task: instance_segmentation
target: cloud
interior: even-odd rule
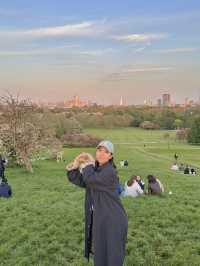
[[[147,33],[143,34],[134,34],[124,35],[114,36],[113,39],[118,41],[131,42],[143,42],[147,43],[156,40],[158,40],[167,38],[168,35],[165,33]]]
[[[1,30],[0,32],[0,36],[9,37],[27,37],[33,38],[54,37],[63,37],[68,36],[72,37],[87,36],[95,36],[104,32],[105,30],[105,26],[103,21],[97,22],[85,21],[80,23],[74,24],[69,24],[61,26],[49,27],[36,28],[27,30]]]
[[[116,51],[112,48],[108,48],[99,50],[80,50],[80,46],[78,45],[66,45],[62,46],[48,47],[46,49],[42,49],[22,50],[0,50],[0,57],[19,57],[23,56],[24,57],[42,56],[49,55],[47,56],[56,55],[70,55],[70,57],[76,57],[74,56],[83,57],[95,57],[102,56],[105,54],[109,54],[114,52]]]
[[[122,73],[128,73],[143,72],[157,72],[164,71],[168,71],[174,69],[171,67],[150,67],[146,68],[133,68],[127,69],[122,71]]]
[[[39,49],[21,50],[0,50],[0,57],[9,57],[32,56],[51,55],[55,55],[67,53],[67,52],[71,54],[72,50],[75,51],[81,47],[78,45],[73,44],[71,45],[65,45],[61,46],[49,47]]]
[[[165,72],[173,70],[173,67],[169,66],[147,66],[149,67],[131,68],[127,68],[127,67],[116,72],[114,72],[106,76],[103,80],[104,82],[107,81],[116,81],[125,80],[129,80],[134,77],[134,74],[139,73],[154,73]]]
[[[45,27],[41,27],[29,29],[8,29],[6,30],[0,29],[0,36],[3,40],[3,41],[7,40],[7,42],[11,38],[17,39],[32,38],[30,39],[37,38],[43,38],[74,37],[102,37],[109,40],[111,39],[117,41],[136,43],[143,43],[147,44],[155,40],[165,39],[168,35],[165,33],[144,33],[138,34],[118,35],[114,36],[112,32],[114,31],[116,27],[115,23],[106,19],[100,19],[102,20],[87,21],[83,21],[79,23],[67,24],[59,26]]]
[[[91,56],[101,56],[108,53],[113,53],[115,50],[112,48],[106,48],[108,49],[94,50],[90,50],[82,51],[78,52],[82,55]]]
[[[153,52],[160,53],[167,53],[165,54],[172,53],[188,53],[193,52],[200,51],[200,48],[188,48],[184,47],[186,48],[178,48],[168,49],[156,50]]]
[[[140,53],[146,49],[146,46],[142,47],[140,47],[131,49],[132,52],[136,53]]]

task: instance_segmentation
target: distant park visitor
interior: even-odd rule
[[[6,161],[2,156],[0,153],[0,179],[3,179],[5,175],[4,173],[5,171],[5,167]]]
[[[143,194],[144,194],[144,192],[137,180],[137,176],[133,176],[126,182],[125,183],[123,194],[123,196],[137,197]]]
[[[190,174],[190,169],[188,165],[187,164],[184,170],[184,174]]]
[[[179,167],[179,171],[184,171],[184,164],[182,162]]]
[[[140,186],[143,191],[144,191],[145,187],[145,183],[141,178],[141,176],[137,175],[136,178],[136,180]]]
[[[194,167],[186,165],[186,166],[184,170],[184,174],[196,175],[197,173],[197,172],[194,168]]]
[[[8,198],[12,196],[12,191],[11,187],[8,183],[6,178],[4,176],[4,178],[0,180],[0,197]]]
[[[176,164],[178,163],[174,163],[171,167],[171,170],[178,171],[179,169],[178,165]]]
[[[127,235],[128,221],[126,213],[121,203],[117,189],[119,182],[113,158],[114,149],[113,144],[109,141],[101,141],[97,147],[96,152],[96,161],[89,155],[85,153],[80,154],[75,160],[66,167],[68,177],[69,181],[76,185],[86,189],[85,206],[85,257],[89,259],[90,254],[94,254],[94,266],[122,266],[125,258],[125,247],[127,239]]]
[[[120,162],[120,166],[122,167],[126,166],[124,167],[128,167],[128,163],[129,165],[128,160],[123,160],[121,161]]]
[[[178,156],[176,152],[174,155],[175,162],[176,164],[178,160]]]
[[[158,179],[152,175],[148,175],[147,177],[148,183],[148,194],[151,195],[160,195],[164,192],[164,188],[162,184],[159,179]]]
[[[56,158],[57,163],[64,161],[63,160],[63,151],[59,151],[58,153],[57,151]]]
[[[5,176],[5,167],[6,161],[7,160],[3,159],[2,155],[0,155],[0,197],[2,197],[9,198],[12,194],[11,186],[9,185],[7,180]]]
[[[192,175],[196,175],[196,170],[193,168],[191,168],[191,173]]]

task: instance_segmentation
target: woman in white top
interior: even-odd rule
[[[128,180],[125,184],[124,189],[123,196],[127,196],[136,197],[141,195],[145,193],[144,192],[141,187],[138,183],[137,180],[137,176],[134,176],[129,179],[131,180]]]

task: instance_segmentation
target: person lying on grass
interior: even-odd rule
[[[94,266],[122,266],[125,258],[125,247],[127,239],[128,220],[126,213],[120,200],[119,195],[116,189],[119,183],[119,181],[116,170],[113,157],[114,149],[113,144],[109,141],[101,141],[96,149],[96,157],[94,161],[89,154],[84,153],[80,154],[75,160],[66,167],[69,181],[76,185],[86,189],[85,202],[85,257],[89,259],[90,254],[94,254]]]
[[[148,175],[147,177],[148,183],[148,194],[153,195],[160,195],[164,192],[164,188],[162,184],[159,179],[158,179],[152,175]]]

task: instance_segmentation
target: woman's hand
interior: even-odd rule
[[[91,165],[95,165],[95,161],[91,154],[87,153],[81,153],[77,158],[77,159],[79,163],[79,169],[82,174],[82,171],[86,166]]]
[[[91,154],[83,152],[84,153],[79,154],[75,159],[66,166],[66,170],[69,171],[74,169],[78,169],[81,170],[85,167],[90,164],[94,165],[95,163],[95,161]]]
[[[83,152],[84,153],[82,153],[76,157],[76,159],[79,163],[79,164],[91,162],[94,163],[95,161],[91,154]]]
[[[66,166],[66,170],[68,171],[76,169],[80,168],[79,167],[79,163],[77,159],[76,161],[76,158]]]

